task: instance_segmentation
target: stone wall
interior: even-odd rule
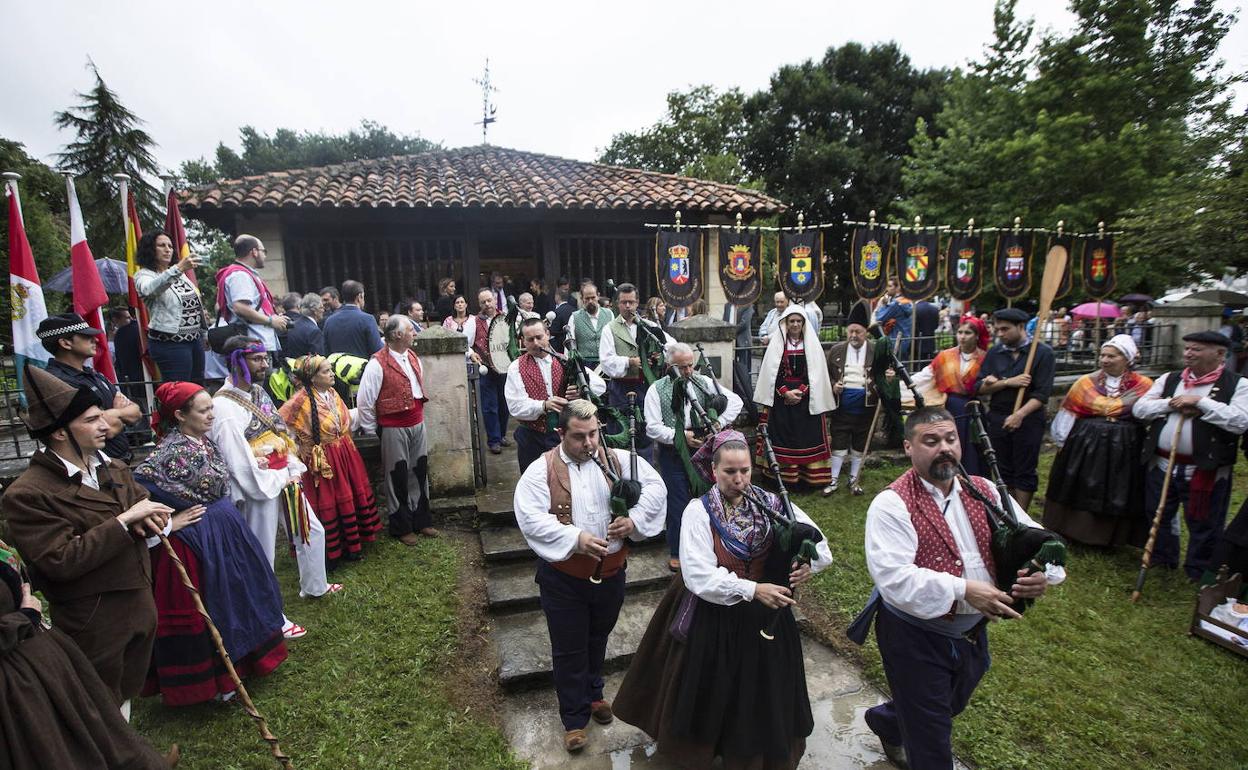
[[[416,350],[422,364],[424,385],[429,398],[425,413],[426,434],[429,446],[429,471],[433,498],[459,497],[474,494],[475,483],[470,426],[467,373],[464,355],[467,348],[467,340],[463,335],[432,325],[416,336]]]

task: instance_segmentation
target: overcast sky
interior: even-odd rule
[[[238,148],[238,127],[249,124],[267,133],[279,127],[341,132],[369,118],[402,133],[415,133],[453,148],[480,143],[481,92],[475,82],[489,56],[498,122],[490,128],[490,144],[592,161],[616,132],[642,129],[663,116],[665,94],[699,84],[758,90],[779,66],[821,56],[828,46],[896,40],[918,67],[957,66],[977,57],[991,37],[992,1],[748,2],[438,2],[230,0],[198,4],[151,0],[117,2],[4,0],[0,15],[6,31],[0,47],[0,136],[21,141],[32,154],[48,161],[70,138],[53,127],[52,114],[75,103],[74,93],[93,84],[84,64],[90,55],[107,83],[148,126],[160,165],[174,169],[184,160],[211,155],[220,140]],[[1021,12],[1036,19],[1038,28],[1066,29],[1072,20],[1060,0],[1022,0]],[[1240,21],[1223,44],[1223,56],[1233,71],[1248,71],[1248,25]]]

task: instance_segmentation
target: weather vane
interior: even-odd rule
[[[482,91],[483,107],[482,120],[478,122],[482,127],[483,144],[488,144],[487,134],[489,125],[497,121],[495,115],[497,107],[490,103],[490,94],[499,90],[490,83],[489,61],[487,57],[485,64],[484,77],[479,79],[474,79],[474,83],[480,86]]]

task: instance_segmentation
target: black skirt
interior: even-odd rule
[[[1143,545],[1148,523],[1143,500],[1144,470],[1140,462],[1141,426],[1135,421],[1088,417],[1078,419],[1053,464],[1046,493],[1044,526],[1072,540],[1091,545]]]

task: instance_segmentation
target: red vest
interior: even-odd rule
[[[530,399],[545,401],[553,395],[563,392],[564,378],[564,368],[562,362],[558,359],[551,356],[551,369],[552,391],[548,392],[538,363],[530,354],[526,353],[519,358],[519,374],[527,395]],[[524,425],[532,430],[541,433],[547,432],[547,421],[543,418],[531,421],[519,421]]]
[[[911,515],[911,521],[917,534],[918,544],[914,561],[916,566],[961,577],[963,573],[961,554],[943,514],[915,470],[911,468],[889,486],[901,497]],[[969,519],[981,556],[994,580],[996,575],[991,549],[991,532],[986,509],[964,489],[960,491],[960,500]],[[972,477],[972,481],[984,494],[991,495],[989,481],[980,477]]]
[[[476,329],[472,349],[482,358],[483,362],[487,360],[489,355],[489,350],[488,329],[489,323],[479,315],[475,315]]]
[[[423,421],[423,402],[429,399],[425,396],[418,400],[412,394],[411,384],[407,375],[391,355],[388,347],[384,347],[372,356],[382,367],[382,381],[375,407],[379,425],[386,427],[409,427],[419,424]],[[423,394],[425,391],[419,358],[409,349],[406,353]]]

